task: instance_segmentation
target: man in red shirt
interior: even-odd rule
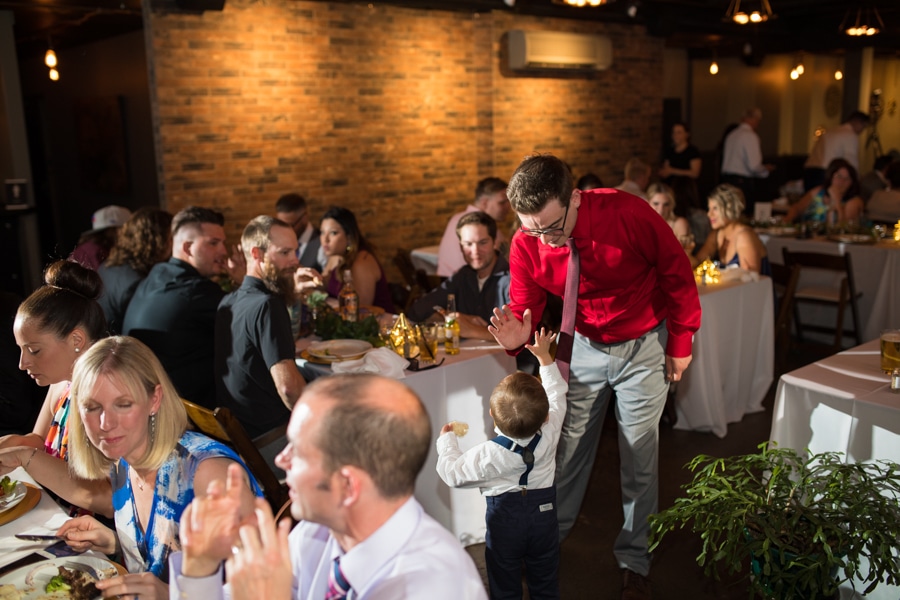
[[[552,155],[537,155],[525,159],[513,175],[506,192],[523,225],[513,238],[510,254],[511,284],[509,305],[495,311],[490,330],[505,349],[518,353],[541,318],[548,293],[564,296],[570,251],[566,241],[572,238],[580,256],[580,272],[568,398],[568,408],[557,452],[558,513],[561,539],[568,534],[578,514],[592,468],[608,402],[613,390],[616,395],[624,524],[613,549],[624,575],[623,599],[650,598],[647,518],[658,510],[658,425],[670,382],[678,381],[690,363],[693,334],[700,326],[700,303],[690,264],[672,230],[645,201],[614,189],[576,190],[567,164]]]

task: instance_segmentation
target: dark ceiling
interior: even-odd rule
[[[695,56],[709,56],[714,47],[719,56],[744,53],[748,41],[755,53],[814,52],[839,52],[866,46],[874,46],[879,54],[900,55],[900,0],[769,0],[777,18],[764,24],[740,26],[723,20],[730,0],[615,0],[609,5],[593,8],[576,8],[553,3],[549,0],[390,0],[385,3],[410,7],[462,11],[505,10],[526,15],[644,24],[652,35],[666,38],[668,46],[686,48]],[[0,10],[13,10],[17,50],[20,58],[42,55],[50,42],[58,50],[142,29],[141,0],[0,0]],[[851,38],[840,32],[840,26],[855,23],[857,10],[876,7],[885,26],[882,34],[868,38]],[[743,9],[750,10],[760,0],[741,0]],[[172,0],[154,0],[154,4],[173,5]],[[204,0],[178,0],[185,2]]]

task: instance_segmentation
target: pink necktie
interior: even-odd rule
[[[340,568],[340,557],[336,557],[333,562],[333,567],[329,575],[329,586],[324,600],[341,600],[347,597],[349,591],[351,586],[344,576]]]
[[[557,342],[556,361],[563,379],[568,383],[575,328],[575,318],[577,307],[580,267],[579,254],[574,239],[570,238],[565,242],[570,251],[563,302],[563,308],[561,326]]]

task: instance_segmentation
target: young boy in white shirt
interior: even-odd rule
[[[529,595],[533,599],[558,598],[559,533],[554,480],[556,448],[566,409],[565,399],[568,388],[550,354],[550,346],[556,335],[543,329],[535,334],[534,344],[525,346],[540,362],[540,380],[526,373],[515,373],[504,378],[490,396],[490,411],[498,436],[461,453],[452,422],[444,426],[436,443],[438,452],[437,473],[449,486],[463,488],[478,487],[487,500],[486,564],[491,598],[522,598],[522,564],[524,560]]]

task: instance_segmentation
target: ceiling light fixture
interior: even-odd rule
[[[607,4],[612,0],[552,0],[554,3],[559,4],[567,5],[577,7],[583,7],[587,6],[591,7],[595,7]]]
[[[856,18],[852,25],[847,25],[848,19],[851,15],[852,9],[848,9],[839,29],[847,35],[855,37],[878,35],[884,28],[884,24],[876,7],[872,6],[863,7],[859,6],[856,12]]]
[[[741,0],[731,0],[730,4],[725,16],[725,21],[732,21],[740,25],[761,23],[776,18],[768,0],[761,0],[755,1],[745,0],[745,9],[748,5],[754,10],[741,10]]]

